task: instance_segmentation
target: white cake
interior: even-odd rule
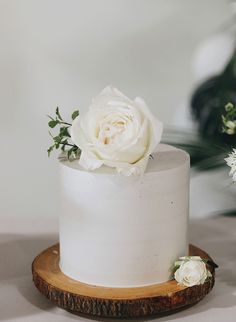
[[[60,168],[61,176],[62,202],[60,220],[60,267],[63,273],[76,280],[89,284],[110,287],[136,287],[164,282],[172,278],[173,263],[178,257],[188,255],[188,213],[189,191],[189,155],[183,151],[167,145],[160,144],[157,151],[149,161],[146,171],[143,176],[121,176],[114,169],[103,166],[95,171],[87,171],[80,167],[77,161],[69,162],[70,161],[61,162]]]

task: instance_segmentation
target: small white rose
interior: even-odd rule
[[[230,129],[235,130],[236,126],[235,122],[233,121],[227,121],[225,124],[225,126],[229,128]]]
[[[232,151],[225,160],[227,164],[231,169],[230,170],[229,175],[232,176],[233,181],[236,181],[236,149],[233,149]]]
[[[235,129],[233,128],[228,128],[226,131],[226,132],[228,135],[232,135],[235,134]]]
[[[232,121],[231,120],[227,121],[224,121],[224,124],[226,128],[226,130],[225,130],[227,134],[231,135],[235,134],[236,128],[236,121]]]
[[[71,129],[71,137],[73,141],[81,150],[81,154],[79,164],[87,170],[94,170],[104,165],[116,168],[117,172],[127,176],[132,175],[141,175],[145,170],[150,154],[153,153],[157,145],[160,141],[162,133],[162,123],[153,116],[143,100],[141,98],[137,98],[133,101],[125,96],[115,88],[108,86],[93,100],[88,112],[73,121]]]
[[[204,284],[207,278],[211,276],[211,272],[207,270],[205,262],[198,256],[195,256],[191,257],[181,257],[180,260],[174,263],[180,267],[175,271],[174,277],[177,282],[186,286],[189,287],[196,285]]]

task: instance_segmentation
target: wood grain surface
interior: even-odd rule
[[[210,280],[201,285],[190,287],[181,286],[177,285],[176,281],[172,280],[165,283],[142,287],[128,288],[114,288],[95,286],[82,283],[72,279],[63,274],[59,267],[59,243],[41,252],[34,260],[32,264],[32,271],[34,284],[41,293],[60,307],[72,312],[77,313],[87,314],[95,316],[131,318],[164,313],[169,313],[196,303],[202,299],[214,287],[214,278],[215,272],[213,267],[209,267],[212,273]],[[208,254],[195,246],[190,245],[189,250],[189,255],[197,255],[203,258],[212,260]]]

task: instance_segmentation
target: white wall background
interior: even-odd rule
[[[187,98],[194,86],[194,79],[191,67],[193,54],[201,42],[217,32],[232,14],[227,0],[64,0],[0,0],[0,137],[1,141],[0,160],[0,216],[54,216],[57,212],[58,193],[57,182],[57,164],[55,158],[47,159],[46,149],[50,142],[48,134],[46,114],[54,113],[55,106],[59,105],[64,115],[69,115],[75,108],[86,109],[92,96],[96,95],[105,85],[112,84],[131,97],[140,96],[144,98],[157,116],[168,124],[173,124],[180,104]]]

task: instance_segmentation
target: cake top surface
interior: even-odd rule
[[[176,148],[172,146],[164,144],[159,144],[156,151],[152,155],[149,160],[146,170],[144,174],[164,171],[180,167],[181,166],[186,163],[189,163],[189,155],[185,151]],[[79,171],[88,172],[79,164],[78,160],[70,162],[71,161],[61,161],[61,164],[68,167]],[[117,175],[115,168],[107,167],[108,166],[103,166],[89,173],[104,174],[112,174]]]

